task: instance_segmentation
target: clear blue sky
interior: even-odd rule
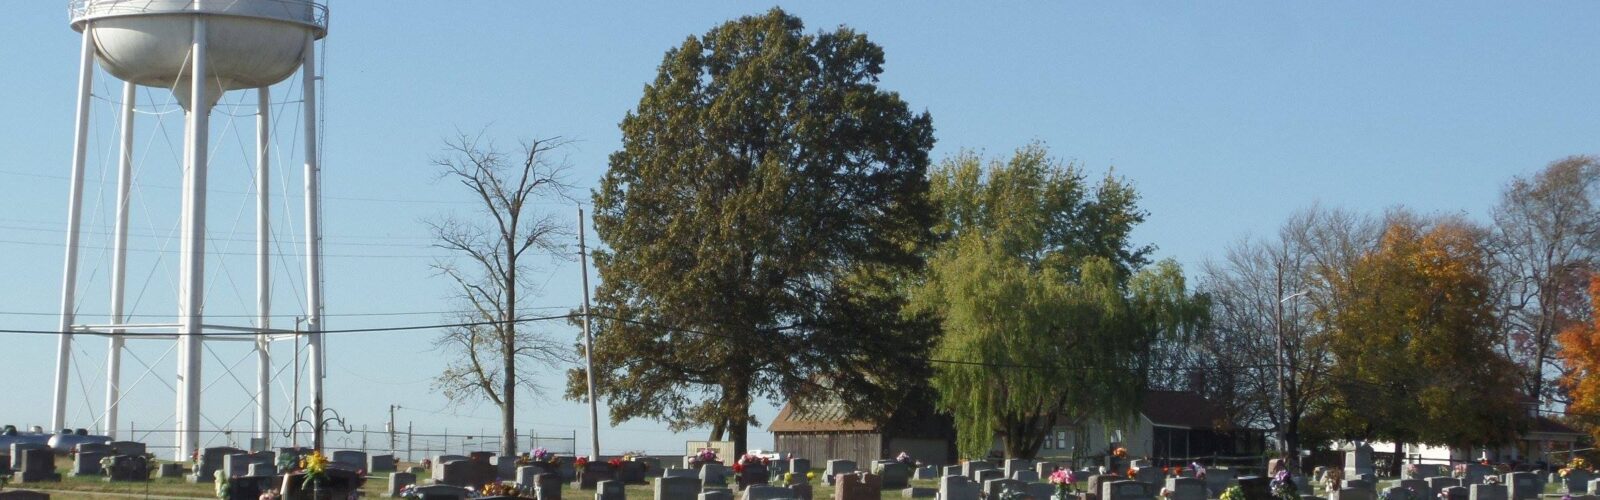
[[[999,156],[1036,139],[1095,173],[1111,167],[1136,183],[1152,216],[1136,235],[1191,269],[1242,236],[1270,233],[1291,212],[1314,202],[1372,212],[1400,203],[1424,212],[1460,212],[1481,220],[1505,181],[1565,155],[1598,152],[1600,4],[1588,2],[1223,3],[1121,2],[1094,5],[1062,2],[819,2],[785,6],[815,30],[844,24],[865,32],[888,53],[882,85],[934,117],[940,158],[965,147]],[[340,316],[355,313],[450,310],[448,285],[432,275],[423,218],[469,206],[456,186],[435,182],[429,159],[454,130],[483,130],[510,146],[519,137],[560,135],[580,141],[570,150],[574,184],[594,186],[618,140],[617,122],[635,103],[665,50],[730,18],[764,11],[769,4],[746,2],[405,2],[337,0],[327,45],[325,175],[329,328],[425,324],[449,319],[433,313],[405,316]],[[0,50],[0,213],[0,328],[49,329],[55,325],[78,42],[67,23],[65,1],[8,2]],[[493,429],[492,405],[449,407],[426,383],[441,367],[427,332],[331,338],[328,402],[354,422],[380,429],[390,403],[405,406],[398,417],[428,431]],[[213,251],[247,253],[252,229],[241,143],[248,142],[250,120],[214,114]],[[54,338],[0,335],[0,365],[7,374],[0,423],[46,424],[49,417]],[[134,218],[135,248],[157,250],[175,226],[175,147],[153,126],[138,135],[150,169]],[[242,407],[239,385],[250,386],[253,361],[243,345],[218,343],[208,365],[207,417],[222,425]],[[167,253],[136,252],[129,281],[146,292],[137,312],[154,323],[173,312],[174,245],[166,242]],[[156,372],[139,384],[124,414],[144,428],[170,415],[172,396],[156,379],[172,377],[174,359],[158,341],[133,351]],[[252,288],[248,255],[219,255],[211,275],[210,315],[248,314]],[[84,338],[74,376],[72,424],[89,427],[102,402],[104,340]],[[523,405],[519,427],[586,438],[583,406],[555,399]],[[603,433],[604,450],[680,450],[685,436],[662,435],[654,422],[634,421]],[[539,306],[565,309],[582,300],[575,263],[541,262],[549,278]],[[106,257],[101,250],[85,251],[84,314],[104,313]],[[109,186],[89,183],[89,231],[109,231]],[[107,170],[108,104],[99,102],[90,177]],[[286,271],[275,292],[280,314],[300,311]],[[549,334],[570,340],[575,329],[550,324]],[[770,446],[764,427],[753,432],[752,447]],[[241,359],[237,384],[220,369]],[[125,385],[144,371],[128,358]],[[154,107],[170,100],[158,89],[151,93]],[[116,98],[113,87],[96,85],[97,95]],[[231,425],[249,427],[248,411]],[[551,204],[566,218],[574,207]],[[169,113],[166,133],[180,131]]]

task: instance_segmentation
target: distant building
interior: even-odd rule
[[[1467,462],[1475,462],[1486,459],[1494,463],[1547,464],[1561,464],[1568,461],[1573,451],[1586,447],[1579,444],[1586,434],[1554,419],[1541,415],[1530,417],[1528,429],[1519,435],[1515,441],[1501,446],[1485,447],[1458,447],[1411,444],[1405,445],[1403,461],[1407,463],[1439,464],[1443,465]],[[1370,444],[1377,452],[1392,452],[1394,447],[1390,442],[1375,442]]]
[[[828,459],[852,459],[863,467],[875,459],[893,459],[903,451],[925,464],[940,465],[955,463],[954,425],[951,419],[934,411],[930,403],[909,405],[890,417],[888,423],[881,425],[867,421],[849,418],[843,403],[835,401],[802,407],[787,402],[769,426],[769,431],[774,434],[775,452],[812,460],[813,467],[821,468]]]
[[[1047,437],[1038,454],[1042,458],[1060,458],[1104,455],[1110,452],[1114,444],[1126,448],[1131,457],[1148,457],[1160,463],[1184,463],[1214,456],[1233,457],[1261,454],[1265,448],[1265,434],[1262,430],[1235,428],[1229,423],[1225,413],[1215,404],[1193,391],[1145,391],[1138,414],[1123,424],[1107,426],[1098,421],[1085,422],[1081,427],[1059,421],[1051,435]]]

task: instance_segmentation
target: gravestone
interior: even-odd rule
[[[1422,497],[1418,497],[1413,489],[1398,485],[1384,489],[1379,497],[1394,500],[1423,500]]]
[[[396,463],[394,455],[382,454],[379,455],[370,455],[367,460],[366,469],[368,473],[389,472],[396,472]]]
[[[559,474],[564,480],[569,481],[576,479],[576,468],[574,460],[570,457],[558,457],[556,469],[555,473]],[[719,466],[720,468],[720,464],[713,464]]]
[[[809,459],[801,458],[793,458],[789,460],[789,471],[802,475],[811,471],[811,464]]]
[[[1373,449],[1365,443],[1361,443],[1351,450],[1345,453],[1345,462],[1344,470],[1345,476],[1353,478],[1363,474],[1371,474],[1375,472],[1372,460]]]
[[[1198,479],[1192,478],[1167,478],[1165,487],[1169,492],[1169,500],[1206,500],[1209,496],[1207,488],[1204,482]]]
[[[8,490],[6,491],[0,491],[0,500],[50,500],[50,495],[46,493],[26,490]]]
[[[1025,485],[1025,491],[1028,496],[1036,500],[1047,500],[1051,499],[1056,488],[1052,485],[1047,483],[1032,482]]]
[[[699,500],[735,500],[730,490],[718,488],[720,489],[705,490],[700,493],[697,498]]]
[[[890,462],[876,466],[877,472],[881,480],[884,489],[902,489],[908,487],[911,476],[911,472],[910,467],[905,464],[897,462]]]
[[[674,469],[668,471],[669,475],[664,476],[654,481],[653,490],[653,500],[695,500],[700,493],[701,484],[698,478],[671,475],[671,471],[688,469]]]
[[[513,480],[515,477],[519,457],[513,456],[495,456],[490,459],[491,464],[493,465],[496,471],[498,479],[504,481]],[[369,457],[367,461],[371,462],[372,457]]]
[[[184,475],[184,469],[181,463],[162,462],[158,464],[157,473],[157,478],[177,478]]]
[[[1543,491],[1543,486],[1540,482],[1537,474],[1530,472],[1512,472],[1505,475],[1504,483],[1508,488],[1508,499],[1513,500],[1526,500],[1537,499]]]
[[[1143,467],[1135,470],[1135,475],[1134,480],[1153,485],[1162,483],[1164,476],[1161,470],[1154,467]]]
[[[252,465],[264,465],[275,466],[274,459],[270,453],[252,454],[237,453],[223,456],[220,467],[231,477],[248,476],[256,476],[250,472]]]
[[[536,476],[534,488],[535,497],[539,500],[560,500],[562,497],[562,488],[567,481],[561,474],[548,472]]]
[[[645,484],[647,476],[646,472],[648,468],[644,462],[632,460],[621,461],[620,466],[616,471],[616,479],[626,484]]]
[[[1492,484],[1474,484],[1469,487],[1469,500],[1507,500],[1507,493],[1505,485]]]
[[[1010,479],[1026,482],[1037,482],[1041,479],[1036,471],[1028,470],[1019,470],[1013,472]]]
[[[939,490],[936,497],[939,500],[979,500],[981,493],[979,485],[973,483],[966,475],[946,475],[939,479]]]
[[[940,477],[955,475],[964,476],[963,466],[959,465],[951,465],[949,466],[945,466],[940,469],[941,470]]]
[[[788,488],[779,486],[759,485],[754,485],[745,489],[741,495],[741,500],[768,500],[791,499],[793,492]]]
[[[464,487],[475,484],[470,482],[468,476],[471,475],[472,464],[472,460],[455,460],[441,464],[435,464],[436,473],[432,477],[433,483]]]
[[[1468,500],[1470,493],[1467,487],[1455,486],[1445,487],[1441,492],[1440,500]]]
[[[991,479],[983,483],[983,490],[984,498],[989,499],[999,499],[1002,494],[1007,490],[1023,491],[1026,487],[1026,483],[1010,479],[1005,479]]]
[[[74,477],[83,476],[97,476],[101,474],[101,459],[109,456],[108,453],[92,451],[80,451],[74,456],[74,460],[70,475]]]
[[[1494,468],[1481,464],[1476,463],[1466,464],[1466,476],[1463,482],[1463,486],[1481,484],[1484,482],[1484,478],[1494,474]]]
[[[792,498],[795,498],[799,500],[813,500],[813,486],[808,482],[801,482],[787,486],[792,492]]]
[[[988,462],[979,460],[970,460],[962,464],[962,470],[961,474],[976,482],[979,478],[978,474],[980,471],[994,469],[994,465]]]
[[[457,500],[467,498],[469,494],[468,490],[463,487],[444,484],[434,484],[432,485],[422,486],[418,487],[413,490],[422,500]]]
[[[769,483],[772,475],[765,464],[757,463],[751,463],[753,464],[743,465],[736,478],[736,485],[741,491],[744,489],[754,485],[760,485]]]
[[[109,442],[105,443],[97,443],[89,442],[75,445],[76,452],[81,453],[85,452],[100,453],[108,456],[114,453],[115,449],[110,446]]]
[[[1205,479],[1208,490],[1212,496],[1218,496],[1235,482],[1238,473],[1234,469],[1213,467],[1208,469]]]
[[[1245,500],[1266,500],[1272,497],[1270,489],[1270,481],[1268,478],[1259,476],[1247,476],[1236,479],[1245,496]]]
[[[1356,488],[1346,487],[1330,492],[1328,500],[1375,500],[1375,494],[1364,488]]]
[[[1154,464],[1148,459],[1135,459],[1130,461],[1129,462],[1129,467],[1137,469],[1150,467]]]
[[[1426,479],[1430,493],[1428,498],[1437,498],[1441,491],[1446,488],[1460,486],[1460,482],[1457,478],[1439,476],[1437,477],[1431,477]]]
[[[1425,480],[1419,479],[1402,479],[1396,483],[1396,486],[1408,489],[1412,494],[1412,498],[1416,500],[1422,500],[1431,498],[1431,490]]]
[[[913,499],[920,498],[935,498],[939,492],[936,488],[914,487],[909,487],[901,490],[901,498]]]
[[[416,477],[413,473],[397,472],[390,475],[387,481],[384,496],[389,497],[398,497],[401,490],[416,483]]]
[[[1588,485],[1589,481],[1594,479],[1588,471],[1581,469],[1571,469],[1562,480],[1563,488],[1562,492],[1572,494],[1584,494],[1589,492]]]
[[[788,468],[789,464],[787,460],[770,460],[766,465],[770,474],[774,477],[780,477],[784,474],[789,472]]]
[[[276,476],[278,472],[275,464],[269,463],[252,462],[248,465],[247,472],[247,476],[258,477],[264,477]]]
[[[857,472],[837,475],[833,500],[879,500],[882,493],[882,483],[879,476],[865,472]]]
[[[1003,467],[1006,477],[1012,477],[1016,471],[1025,470],[1033,470],[1034,466],[1033,461],[1024,459],[1008,459],[1003,462]]]
[[[10,444],[9,449],[10,464],[9,469],[13,471],[21,470],[23,461],[23,453],[28,450],[44,450],[49,451],[51,447],[42,443],[31,443],[15,442]]]
[[[147,447],[143,442],[129,441],[114,441],[110,443],[114,455],[124,455],[143,456],[147,454]]]
[[[149,477],[148,460],[143,456],[120,455],[112,457],[110,468],[105,470],[106,481],[147,481]]]
[[[1149,483],[1130,480],[1122,480],[1105,483],[1101,486],[1100,500],[1151,500],[1153,497]]]
[[[333,463],[345,465],[354,469],[360,469],[366,467],[367,463],[367,453],[354,450],[339,450],[333,452],[330,458]]]
[[[56,471],[54,461],[54,453],[46,446],[45,448],[29,448],[21,450],[21,459],[19,467],[15,468],[11,480],[22,483],[44,481],[58,481],[62,478]]]
[[[1057,465],[1052,462],[1035,462],[1033,471],[1034,470],[1038,477],[1042,478],[1047,477],[1057,469]]]
[[[614,479],[614,472],[609,463],[597,461],[591,461],[586,463],[579,472],[578,482],[580,489],[596,489],[599,481],[605,481]]]
[[[978,470],[974,482],[977,484],[981,485],[991,480],[1000,479],[1005,479],[1003,475],[1003,470],[998,468]]]
[[[698,484],[699,476],[698,470],[694,469],[675,468],[673,469],[669,469],[664,472],[663,477],[684,478],[694,479]]]
[[[1100,495],[1103,490],[1105,485],[1111,482],[1123,480],[1121,476],[1114,474],[1097,474],[1089,476],[1087,481],[1088,493],[1095,495]]]
[[[824,480],[829,485],[835,485],[837,480],[836,476],[840,474],[852,473],[857,471],[857,462],[850,460],[834,459],[836,460],[827,460],[824,472]]]
[[[938,467],[929,465],[929,466],[918,467],[913,473],[913,479],[926,480],[936,479],[938,476]]]
[[[699,478],[701,482],[703,491],[712,488],[725,488],[727,484],[726,472],[720,464],[712,463],[702,465],[699,471]]]
[[[1347,488],[1353,488],[1371,491],[1376,491],[1376,483],[1356,479],[1342,481],[1342,489]]]
[[[210,447],[202,450],[198,457],[198,461],[193,472],[188,478],[190,483],[210,482],[214,481],[214,472],[223,466],[224,457],[233,454],[245,453],[244,451],[236,448],[228,447]]]
[[[535,465],[527,465],[518,467],[515,474],[514,482],[520,485],[531,487],[535,485],[537,480],[537,475],[546,472],[542,467]]]
[[[625,500],[625,487],[623,482],[619,480],[607,480],[603,481],[599,481],[596,486],[595,500]]]

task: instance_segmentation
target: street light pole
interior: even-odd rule
[[[1277,388],[1280,396],[1281,404],[1287,405],[1289,397],[1287,387],[1287,363],[1288,357],[1285,330],[1283,324],[1284,304],[1289,301],[1307,295],[1310,291],[1301,291],[1281,298],[1276,307],[1276,318],[1275,323],[1277,348],[1276,355]],[[1290,449],[1289,417],[1287,409],[1285,412],[1284,421],[1280,422],[1279,437],[1279,448],[1286,460],[1292,460],[1294,450]]]

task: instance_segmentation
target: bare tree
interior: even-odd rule
[[[1190,386],[1218,402],[1239,425],[1265,425],[1277,431],[1289,451],[1300,448],[1303,420],[1313,411],[1330,388],[1326,375],[1330,360],[1319,336],[1323,333],[1314,316],[1334,306],[1322,278],[1347,267],[1375,241],[1380,224],[1368,217],[1314,206],[1295,214],[1280,227],[1278,234],[1271,238],[1243,239],[1229,246],[1221,260],[1204,263],[1200,291],[1209,297],[1212,309],[1209,327],[1189,348],[1193,372],[1205,376],[1191,378]]]
[[[1521,366],[1524,394],[1550,402],[1558,397],[1549,381],[1559,376],[1561,368],[1556,359],[1554,336],[1571,321],[1582,318],[1586,304],[1582,293],[1600,248],[1600,207],[1596,204],[1600,191],[1600,160],[1586,156],[1574,156],[1554,162],[1530,178],[1515,177],[1502,193],[1501,202],[1494,208],[1491,247],[1495,255],[1497,290],[1503,338],[1502,351]]]
[[[435,263],[435,269],[459,286],[455,297],[469,309],[458,317],[464,325],[450,329],[434,345],[449,355],[448,365],[436,379],[433,386],[453,402],[485,399],[500,408],[502,417],[501,454],[516,454],[515,412],[518,389],[537,395],[540,390],[532,369],[540,365],[551,367],[569,359],[570,347],[537,332],[523,313],[523,301],[539,292],[539,282],[533,279],[537,271],[530,263],[535,255],[563,256],[571,230],[551,213],[541,213],[534,207],[550,199],[571,201],[563,176],[569,167],[565,160],[551,156],[567,143],[558,138],[525,141],[516,154],[502,152],[479,136],[459,135],[446,141],[445,154],[433,160],[443,179],[457,181],[471,193],[478,206],[472,218],[452,214],[427,222],[436,240],[434,246],[451,251],[458,258]]]

